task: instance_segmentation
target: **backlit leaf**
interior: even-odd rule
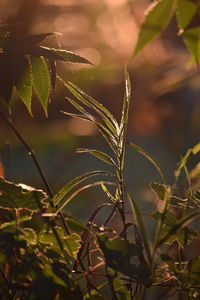
[[[78,148],[76,152],[79,153],[89,153],[103,161],[113,166],[117,166],[116,165],[113,159],[105,153],[97,150],[88,149]]]
[[[166,193],[168,196],[169,190],[169,186],[162,184],[154,182],[153,181],[150,185],[151,189],[156,193],[157,197],[161,200],[165,200],[166,196]]]
[[[0,177],[0,206],[8,207],[13,208],[26,208],[33,211],[37,210],[38,208],[42,208],[44,205],[43,200],[47,199],[47,195],[41,190],[36,189],[32,187],[22,184],[16,184],[8,181]]]
[[[91,64],[91,62],[90,62],[86,59],[70,51],[59,49],[50,48],[50,51],[56,54],[60,59],[61,60],[67,62],[74,63],[78,63]]]
[[[52,201],[53,202],[55,206],[69,193],[72,189],[82,182],[91,177],[98,175],[112,175],[111,173],[103,171],[92,171],[90,172],[84,173],[84,174],[77,177],[73,179],[65,185],[64,186],[53,198]]]
[[[149,6],[146,12],[146,16],[140,30],[138,39],[134,53],[134,55],[138,54],[149,42],[155,39],[168,24],[172,18],[174,5],[175,1],[173,0],[158,0],[160,1],[155,1],[151,4]]]
[[[25,56],[17,56],[13,62],[12,65],[12,70],[14,74],[13,75],[15,80],[14,83],[16,87],[17,93],[21,100],[23,101],[27,108],[30,114],[32,115],[31,105],[32,93],[32,80],[31,69],[29,61]]]
[[[186,45],[192,54],[196,62],[199,62],[200,60],[200,26],[198,27],[196,27],[188,29],[183,32],[182,37]]]
[[[176,11],[178,23],[179,28],[181,29],[185,29],[196,13],[198,8],[197,3],[194,3],[194,1],[188,0],[177,0],[177,7]]]
[[[41,57],[31,57],[31,63],[33,82],[34,88],[36,93],[43,108],[46,115],[47,117],[47,107],[49,98],[50,90],[50,78],[49,73],[45,60]]]

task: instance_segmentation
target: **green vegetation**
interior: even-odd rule
[[[200,299],[200,254],[190,255],[189,245],[193,245],[194,240],[199,241],[199,231],[197,227],[197,220],[200,216],[200,189],[198,185],[199,163],[190,170],[187,163],[200,153],[200,143],[189,149],[181,158],[174,170],[174,181],[171,185],[166,182],[165,175],[156,159],[144,149],[127,140],[127,133],[131,96],[131,85],[128,72],[125,67],[125,89],[120,122],[115,118],[109,110],[74,84],[57,74],[56,61],[90,64],[88,60],[69,51],[46,47],[39,45],[53,33],[21,36],[12,35],[7,25],[0,27],[0,68],[8,70],[3,75],[0,71],[0,96],[10,112],[14,99],[20,99],[26,106],[32,116],[32,90],[34,90],[46,114],[48,110],[48,103],[55,89],[56,80],[63,84],[72,97],[66,99],[77,112],[61,112],[66,115],[93,123],[97,127],[109,149],[107,153],[94,149],[81,149],[76,150],[84,156],[86,152],[108,165],[111,171],[99,170],[88,171],[69,181],[54,195],[49,184],[34,153],[9,119],[3,106],[0,116],[14,132],[33,160],[46,188],[45,192],[23,184],[17,184],[0,177],[0,299],[53,299],[94,299],[173,299]],[[197,22],[200,12],[199,1],[180,0],[161,0],[153,3],[150,7],[141,28],[134,55],[138,54],[144,46],[154,39],[168,24],[175,12],[180,33],[196,62],[200,61],[200,27]],[[160,177],[160,182],[150,182],[149,187],[154,193],[157,204],[153,212],[144,217],[151,219],[154,224],[153,238],[149,233],[145,220],[133,195],[126,190],[124,180],[124,173],[127,147],[138,152],[155,167]],[[67,213],[67,206],[80,192],[99,185],[103,195],[102,204],[94,210],[86,225],[76,220]],[[114,228],[112,221],[116,214],[121,222]],[[131,211],[131,220],[127,216],[127,208]],[[101,224],[95,220],[101,215]]]

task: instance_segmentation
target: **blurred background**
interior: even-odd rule
[[[133,52],[137,39],[140,26],[144,16],[144,12],[151,1],[142,0],[1,0],[0,5],[0,22],[15,23],[14,30],[17,34],[30,33],[57,32],[45,42],[47,46],[58,47],[72,51],[84,57],[92,62],[94,66],[75,64],[58,63],[58,69],[63,78],[73,82],[102,103],[119,119],[120,118],[124,89],[124,66],[127,62],[132,84],[132,100],[129,123],[128,140],[133,142],[143,147],[157,159],[169,183],[173,182],[173,173],[177,162],[189,147],[193,146],[199,141],[200,133],[200,77],[197,67],[191,64],[190,56],[181,39],[177,34],[178,30],[174,18],[160,38],[149,45],[137,57],[133,58]],[[84,172],[106,167],[88,154],[80,154],[74,153],[78,147],[95,148],[106,151],[106,147],[95,127],[90,123],[69,118],[61,113],[61,110],[73,112],[73,108],[65,100],[67,93],[58,82],[55,94],[49,106],[49,118],[45,117],[38,101],[34,99],[33,107],[34,117],[30,117],[24,105],[20,102],[14,108],[12,118],[14,123],[27,142],[35,152],[46,174],[52,188],[56,192],[70,179]],[[4,168],[4,172],[7,178],[16,182],[22,182],[40,188],[45,188],[33,164],[26,151],[6,125],[1,120],[0,133],[1,158]],[[145,211],[151,210],[154,197],[148,186],[149,182],[159,180],[157,173],[147,160],[132,150],[128,150],[126,162],[126,185]],[[93,208],[103,202],[102,195],[99,189],[95,187],[92,191],[85,192],[69,205],[68,210],[83,221],[87,220]],[[194,160],[189,167],[193,168]]]

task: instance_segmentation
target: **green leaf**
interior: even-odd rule
[[[70,231],[80,234],[83,230],[87,229],[86,228],[82,223],[78,221],[73,218],[69,218],[68,216],[67,220],[67,224],[70,230]]]
[[[196,62],[199,62],[200,60],[200,27],[196,27],[188,29],[183,32],[182,37],[186,45],[192,54]]]
[[[51,87],[52,95],[54,94],[56,85],[56,61],[54,60],[49,59],[50,74],[51,80]]]
[[[178,231],[180,229],[184,226],[189,222],[193,221],[194,219],[200,215],[200,210],[196,210],[194,213],[188,214],[187,214],[179,220],[176,223],[166,234],[162,235],[162,237],[157,241],[155,249],[156,248],[157,248],[168,241],[172,235],[175,235]]]
[[[65,185],[64,186],[53,198],[52,201],[55,206],[58,205],[59,202],[75,187],[82,182],[91,177],[98,175],[112,175],[111,173],[103,171],[92,171],[83,174],[73,179]]]
[[[195,155],[199,153],[200,151],[200,143],[199,143],[194,146],[194,147],[189,149],[183,157],[178,164],[176,169],[175,172],[175,181],[177,181],[180,175],[181,171],[187,163],[190,158]]]
[[[145,150],[141,147],[133,143],[128,143],[130,147],[136,151],[141,154],[152,163],[157,170],[160,175],[161,178],[164,183],[165,181],[165,179],[160,167],[157,161]]]
[[[96,100],[91,97],[84,92],[75,85],[69,81],[65,82],[61,79],[64,84],[78,100],[84,104],[88,107],[95,110],[104,121],[110,130],[117,136],[117,131],[119,130],[117,121],[116,120],[112,115],[108,109],[107,109],[100,103]]]
[[[45,47],[47,48],[45,49],[49,49],[51,52],[56,54],[60,59],[61,60],[67,62],[73,63],[77,63],[92,64],[91,62],[90,62],[86,59],[70,51],[58,49],[50,48]]]
[[[85,117],[84,117],[80,115],[75,115],[71,114],[72,117],[76,117],[87,120],[91,122],[96,125],[99,130],[106,140],[112,149],[113,149],[113,145],[116,146],[117,144],[117,142],[115,138],[112,133],[111,133],[109,129],[106,128],[103,124],[96,120],[96,118],[94,117],[88,112],[84,108],[71,98],[67,97],[66,99],[78,110],[82,113]],[[70,115],[69,113],[65,112],[63,113]]]
[[[50,91],[50,78],[49,73],[45,60],[41,57],[31,57],[31,66],[32,70],[33,82],[34,88],[37,95],[47,117],[47,108]]]
[[[138,39],[134,53],[134,55],[137,55],[148,43],[156,38],[161,32],[167,26],[171,19],[173,14],[175,0],[159,0],[159,1],[155,1],[151,4],[149,6],[145,14],[146,15],[143,23],[140,30]]]
[[[59,206],[56,211],[56,214],[62,210],[65,206],[81,192],[82,192],[82,191],[95,186],[102,185],[102,183],[113,185],[114,185],[116,184],[112,182],[96,181],[98,182],[94,182],[90,184],[85,185],[75,190],[76,191],[72,193],[68,195],[67,194],[64,198],[64,200],[61,204],[61,200],[59,203]]]
[[[197,3],[192,2],[194,1],[186,0],[177,0],[177,7],[176,11],[178,23],[179,28],[181,29],[185,29],[192,19],[196,13],[198,8]]]
[[[41,190],[36,189],[32,187],[28,186],[24,184],[17,184],[7,181],[1,177],[0,178],[0,206],[14,208],[25,208],[30,210],[33,211],[37,210],[43,207],[44,205],[43,201],[47,198],[47,195]]]
[[[17,56],[13,62],[12,66],[12,70],[14,78],[14,83],[16,87],[17,93],[20,98],[24,103],[29,111],[30,115],[32,115],[31,105],[32,93],[32,80],[31,69],[29,61],[25,56]]]
[[[10,227],[15,227],[15,232],[16,230],[16,226],[17,226],[22,223],[28,221],[32,219],[32,216],[27,214],[27,215],[14,220],[9,222],[5,222],[0,225],[0,229],[6,229]],[[2,211],[2,206],[0,207],[1,209]]]
[[[47,244],[50,248],[58,253],[60,253],[60,245],[59,243],[61,242],[63,247],[68,253],[71,257],[72,254],[75,258],[77,254],[80,246],[80,236],[74,233],[67,236],[64,236],[64,233],[61,227],[56,226],[54,229],[55,231],[51,230],[53,229],[47,230],[45,229],[40,235],[39,242],[43,244]]]
[[[89,153],[101,160],[113,166],[117,166],[116,165],[113,159],[105,153],[97,150],[87,149],[82,148],[78,148],[76,152],[79,153]]]
[[[126,69],[125,71],[125,93],[124,98],[122,111],[122,115],[120,123],[120,131],[121,131],[127,127],[128,117],[129,107],[131,95],[131,85],[129,75]]]
[[[154,182],[153,181],[150,185],[150,186],[153,191],[157,196],[160,200],[164,200],[166,199],[166,195],[168,195],[169,191],[169,189],[170,187],[166,185]]]
[[[110,239],[104,234],[99,236],[98,237],[98,242],[100,247],[103,252],[108,266],[113,269],[129,276],[134,276],[135,274],[135,269],[133,264],[131,264],[131,258],[139,255],[140,251],[143,249],[139,249],[135,244],[130,243],[126,240],[121,239],[120,237],[115,237],[117,238]]]
[[[107,196],[112,202],[116,203],[116,199],[109,191],[104,183],[102,182],[101,186],[103,191],[104,191]]]
[[[141,216],[138,208],[136,203],[133,199],[129,194],[127,194],[128,198],[134,218],[137,224],[137,226],[140,232],[146,252],[149,262],[151,262],[151,252],[149,244],[147,237],[146,232]]]

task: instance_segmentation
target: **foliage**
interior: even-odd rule
[[[189,255],[189,248],[198,238],[199,231],[195,222],[200,214],[200,191],[194,180],[200,164],[190,171],[187,162],[200,152],[200,144],[194,145],[179,161],[174,171],[174,181],[171,185],[166,183],[165,175],[156,159],[144,149],[127,140],[128,117],[131,98],[131,84],[128,72],[125,69],[125,89],[120,122],[115,118],[109,110],[74,84],[59,77],[56,71],[56,60],[81,63],[89,63],[89,61],[69,51],[39,46],[51,33],[22,36],[11,35],[5,25],[0,32],[0,66],[6,73],[0,72],[0,95],[10,105],[15,91],[31,113],[32,88],[34,90],[46,114],[48,101],[55,88],[56,77],[73,96],[65,98],[76,109],[77,113],[62,112],[66,115],[84,120],[95,124],[109,148],[109,152],[105,153],[96,149],[87,149],[79,148],[77,152],[91,155],[110,167],[113,171],[97,170],[89,171],[70,180],[54,195],[33,152],[13,125],[4,114],[0,114],[17,136],[31,156],[46,187],[46,192],[26,185],[9,182],[1,176],[0,181],[0,298],[5,299],[142,299],[169,299],[173,295],[179,299],[200,299],[200,254]],[[199,13],[198,1],[159,0],[151,5],[141,29],[135,54],[139,53],[146,44],[155,38],[169,22],[175,11],[183,38],[196,60],[199,61],[199,27],[194,25]],[[149,188],[154,193],[157,204],[148,217],[154,224],[153,239],[149,234],[147,226],[139,207],[137,199],[126,191],[124,180],[125,159],[127,146],[144,156],[155,168],[160,176],[161,182],[151,182]],[[87,189],[99,185],[105,197],[101,204],[92,213],[86,225],[68,216],[66,208],[76,195]],[[98,218],[102,211],[106,211],[107,215],[99,225]],[[115,229],[111,224],[111,220],[117,216],[119,221]],[[131,210],[131,222],[127,217],[127,209]],[[179,189],[180,184],[184,184],[184,190]],[[191,32],[196,38],[191,38]],[[94,179],[100,176],[100,180]]]
[[[17,35],[7,31],[7,26],[0,26],[0,46],[1,50],[0,55],[0,83],[1,81],[0,90],[0,97],[4,99],[9,106],[12,104],[12,98],[18,97],[26,106],[30,114],[32,115],[31,103],[32,99],[32,90],[34,90],[43,108],[46,115],[47,115],[47,106],[50,98],[55,89],[56,77],[56,61],[62,61],[72,63],[82,63],[91,64],[88,60],[72,52],[65,50],[46,47],[39,45],[46,39],[53,35],[53,33],[47,33],[31,35]]]
[[[191,53],[195,62],[198,63],[200,60],[200,22],[199,24],[200,17],[199,0],[158,0],[149,5],[146,11],[145,18],[141,26],[137,44],[134,51],[134,55],[138,54],[148,43],[158,37],[161,32],[170,22],[175,14],[179,31],[178,34],[183,40],[185,44]]]

